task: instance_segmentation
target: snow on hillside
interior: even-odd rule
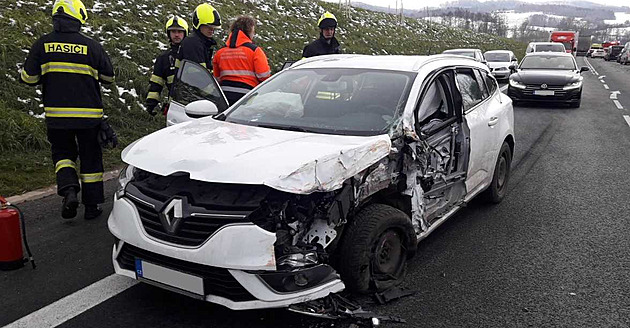
[[[624,24],[628,21],[630,21],[630,13],[622,12],[615,12],[615,20],[605,20],[605,23],[610,25],[619,24]]]

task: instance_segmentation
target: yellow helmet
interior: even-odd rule
[[[329,28],[336,28],[337,26],[337,20],[335,16],[331,13],[329,12],[324,12],[320,17],[318,21],[318,26],[320,29]]]
[[[221,26],[220,16],[218,12],[214,7],[207,3],[205,3],[196,7],[193,13],[193,27],[198,30],[201,25],[209,25],[215,28],[220,28]]]
[[[53,16],[58,15],[65,15],[74,18],[78,20],[83,24],[85,23],[88,17],[86,8],[82,1],[78,0],[56,0],[53,5],[52,14]]]
[[[182,18],[177,16],[171,16],[167,21],[165,26],[165,30],[167,34],[167,35],[170,39],[169,31],[172,30],[179,30],[184,31],[184,32],[187,37],[188,33],[189,27],[187,22]]]

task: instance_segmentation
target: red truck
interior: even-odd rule
[[[550,42],[557,42],[562,43],[565,47],[567,53],[575,53],[577,50],[577,45],[578,41],[579,33],[574,31],[552,31],[550,37]]]

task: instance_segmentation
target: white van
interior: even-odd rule
[[[526,52],[526,53],[539,52],[566,52],[564,45],[562,43],[554,42],[530,42],[527,47]]]

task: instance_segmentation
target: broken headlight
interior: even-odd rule
[[[284,266],[292,268],[300,268],[308,266],[315,265],[318,263],[318,257],[316,252],[309,252],[307,253],[298,253],[290,254],[280,257],[277,263],[278,267],[282,267]]]
[[[133,165],[128,165],[120,171],[116,193],[116,198],[118,199],[122,198],[125,194],[125,189],[127,185],[134,177],[135,171],[136,173],[136,169]]]

